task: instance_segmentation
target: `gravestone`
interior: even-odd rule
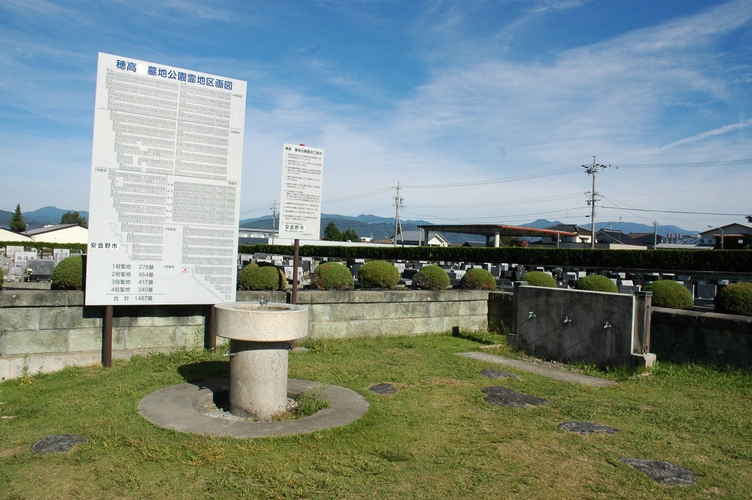
[[[55,261],[55,262],[59,262],[64,259],[70,256],[70,249],[65,249],[55,248],[57,249],[53,249],[53,257]]]
[[[25,262],[31,259],[37,259],[38,254],[36,249],[32,251],[17,251],[14,256],[14,260],[17,265],[24,265]]]
[[[31,270],[30,274],[30,279],[34,281],[49,280],[56,264],[56,260],[46,259],[30,259],[26,262],[27,268]]]

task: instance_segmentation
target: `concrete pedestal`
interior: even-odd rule
[[[276,303],[223,303],[215,306],[217,336],[230,339],[230,385],[229,389],[230,411],[233,415],[267,421],[271,420],[273,416],[285,412],[287,403],[287,379],[289,342],[308,336],[308,308],[299,305]]]
[[[273,416],[285,412],[287,403],[288,357],[290,342],[252,342],[231,340],[230,347],[231,354],[230,365],[230,385],[229,389],[230,411],[233,415],[265,421],[271,420]]]

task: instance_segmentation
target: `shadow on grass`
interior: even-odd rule
[[[225,361],[203,361],[201,362],[191,363],[180,366],[176,369],[186,382],[190,382],[202,380],[225,378],[229,378],[229,362]]]

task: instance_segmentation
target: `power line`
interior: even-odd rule
[[[602,206],[602,208],[614,209],[623,210],[629,210],[645,212],[664,213],[668,213],[690,215],[702,215],[725,216],[736,216],[745,217],[749,214],[729,213],[698,212],[688,211],[657,210],[653,209],[642,209],[634,208],[626,209],[619,207],[612,207]]]

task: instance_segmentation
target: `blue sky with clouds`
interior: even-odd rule
[[[248,81],[241,219],[269,215],[269,203],[279,199],[282,143],[302,143],[325,149],[323,208],[324,213],[394,215],[393,188],[399,181],[404,204],[401,217],[443,223],[487,223],[520,224],[541,218],[588,225],[586,195],[592,184],[581,165],[593,162],[612,165],[597,177],[598,221],[658,222],[696,230],[744,220],[752,211],[752,1],[558,0],[309,0],[207,2],[190,0],[0,0],[0,151],[3,188],[0,209],[13,210],[18,202],[26,212],[48,205],[74,210],[88,210],[97,53],[104,52]]]

